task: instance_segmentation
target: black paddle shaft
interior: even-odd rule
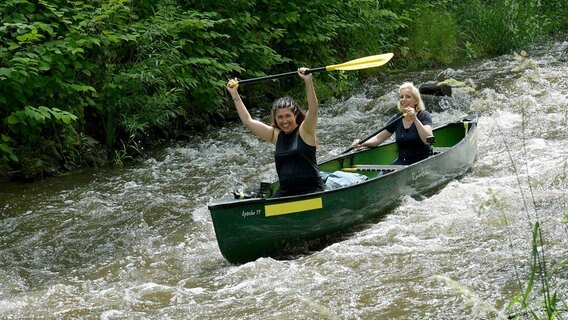
[[[251,83],[261,81],[275,79],[292,76],[297,75],[297,71],[293,71],[289,72],[283,73],[278,74],[260,77],[242,80],[239,80],[238,83],[241,84]],[[326,71],[326,67],[319,67],[315,68],[309,69],[306,70],[306,74],[312,73],[315,72]]]
[[[386,129],[389,126],[396,121],[404,117],[404,114],[400,114],[400,115],[391,121],[386,125],[373,133],[360,141],[360,145],[361,144],[377,135],[379,133]],[[352,149],[353,151],[353,147],[348,148],[350,149],[345,150],[342,154],[350,152]]]

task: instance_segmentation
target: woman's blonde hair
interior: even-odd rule
[[[418,102],[416,107],[418,112],[419,111],[425,110],[425,106],[421,97],[421,96],[420,92],[418,88],[414,86],[412,82],[404,82],[399,88],[399,95],[402,90],[406,89],[410,89],[411,93],[415,99],[417,99]],[[401,108],[400,100],[399,98],[397,105],[398,109],[402,111]]]

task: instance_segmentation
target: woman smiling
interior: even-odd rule
[[[318,114],[318,102],[313,83],[312,75],[306,72],[308,68],[298,68],[298,75],[305,81],[308,104],[308,111],[304,112],[297,103],[290,97],[279,98],[272,104],[272,125],[268,125],[251,117],[239,95],[237,80],[228,80],[227,89],[231,95],[241,121],[253,134],[276,145],[275,154],[276,169],[281,186],[274,196],[279,197],[296,195],[320,191],[324,189],[323,183],[319,175],[316,157],[316,146],[317,142],[316,133]]]

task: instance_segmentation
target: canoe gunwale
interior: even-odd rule
[[[362,185],[366,185],[372,183],[378,179],[381,179],[396,172],[418,166],[426,162],[430,162],[434,161],[444,154],[456,149],[462,144],[467,142],[467,138],[473,132],[468,132],[459,142],[450,147],[434,147],[434,155],[410,165],[376,165],[386,168],[382,175],[365,180],[358,183],[333,189],[298,195],[275,198],[263,198],[255,197],[246,199],[222,198],[216,200],[219,201],[208,204],[208,209],[212,209],[230,207],[260,203],[270,204],[307,199],[315,197],[319,197],[324,195],[343,191],[348,188],[353,188]],[[333,161],[339,161],[352,158],[358,154],[368,152],[379,147],[373,147],[360,150],[354,150],[346,154],[334,157],[321,162],[319,165]],[[463,121],[456,121],[434,128],[435,131],[457,123],[463,123]],[[477,118],[467,122],[477,124]],[[352,169],[357,169],[357,165]],[[358,172],[356,170],[348,172]],[[391,142],[390,145],[396,142]],[[395,170],[388,170],[390,168]]]

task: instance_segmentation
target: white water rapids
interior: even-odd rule
[[[474,167],[463,178],[453,181],[435,194],[421,199],[407,198],[381,219],[372,221],[322,248],[287,260],[265,258],[238,266],[228,264],[219,251],[206,203],[231,191],[274,179],[273,146],[260,141],[236,123],[182,145],[165,148],[142,163],[128,168],[74,174],[29,184],[0,185],[0,319],[469,319],[506,318],[518,309],[506,310],[507,304],[526,288],[531,269],[532,224],[539,221],[551,293],[558,292],[560,309],[568,299],[568,266],[560,264],[568,258],[567,203],[568,165],[568,42],[562,40],[528,48],[525,58],[507,55],[454,67],[453,78],[476,87],[455,89],[453,97],[425,99],[437,126],[472,112],[479,115],[479,151]],[[345,101],[321,106],[318,155],[322,159],[346,150],[354,138],[364,137],[383,125],[393,113],[397,86],[404,81],[422,82],[434,79],[441,70],[406,73],[375,81]],[[538,278],[529,299],[533,311],[540,312],[543,299],[541,282]],[[254,116],[266,117],[265,111]]]

